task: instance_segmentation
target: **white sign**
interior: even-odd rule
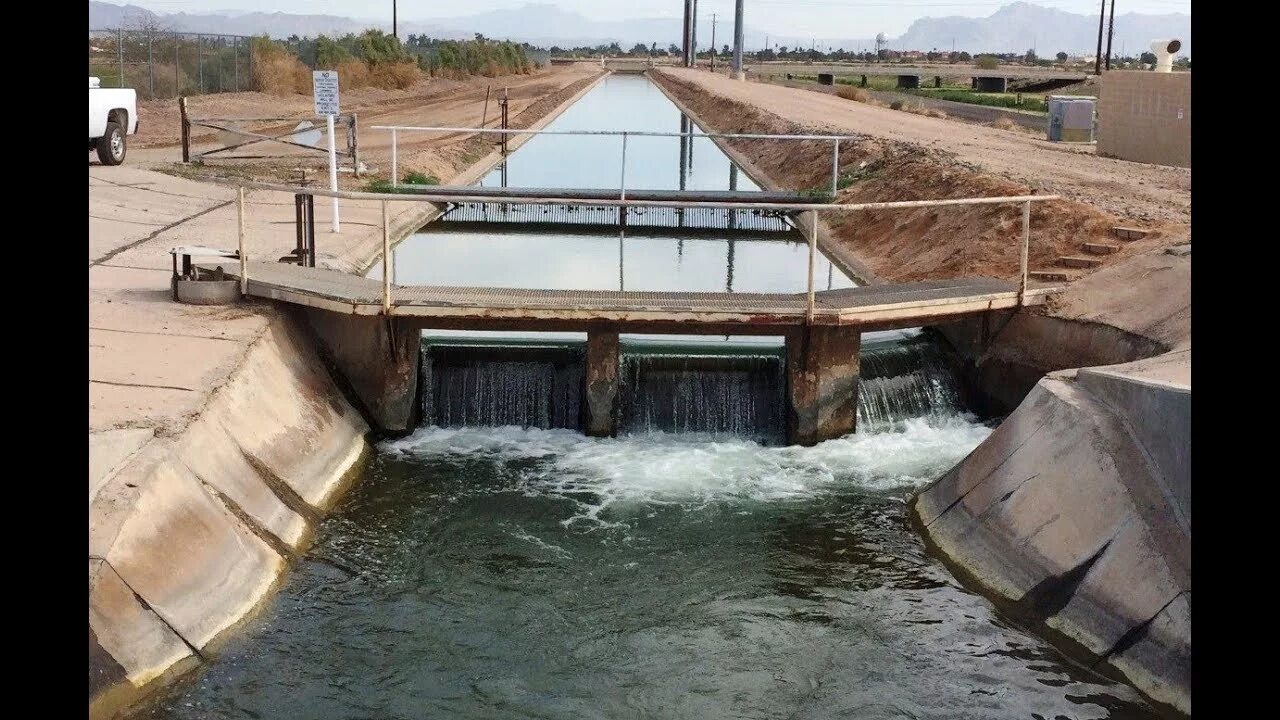
[[[313,71],[314,108],[316,116],[335,116],[340,114],[339,105],[339,96],[338,73],[332,70]]]

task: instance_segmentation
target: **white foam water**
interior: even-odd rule
[[[945,418],[921,418],[904,421],[892,430],[846,436],[811,447],[769,447],[744,439],[709,438],[690,434],[644,433],[612,439],[589,438],[573,431],[514,427],[462,428],[423,427],[410,436],[384,444],[385,449],[423,458],[484,457],[496,463],[512,463],[523,491],[533,495],[551,494],[574,499],[581,510],[566,522],[586,521],[610,524],[609,511],[636,504],[667,504],[698,505],[720,501],[782,502],[807,499],[834,492],[888,493],[918,487],[949,469],[988,435],[991,429],[969,416],[956,415]]]

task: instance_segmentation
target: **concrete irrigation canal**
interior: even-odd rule
[[[286,265],[253,248],[253,213],[294,212],[286,193],[255,190],[241,209],[250,222],[245,260],[198,258],[193,271],[228,277],[275,314],[268,347],[255,346],[245,371],[197,419],[173,455],[155,458],[139,496],[106,481],[99,494],[121,506],[91,570],[91,652],[99,669],[96,713],[155,718],[776,718],[1154,718],[1189,712],[1189,686],[1182,689],[1180,604],[1189,605],[1189,497],[1178,493],[1190,450],[1143,434],[1142,412],[1181,422],[1185,403],[1167,363],[1040,380],[1012,414],[992,408],[1000,378],[975,377],[973,359],[997,328],[1017,323],[1058,289],[983,277],[869,284],[857,277],[856,259],[817,231],[817,200],[774,187],[701,117],[690,117],[661,77],[608,73],[499,163],[426,211],[412,199],[349,198],[370,232],[362,250]],[[1115,582],[1128,573],[1154,577],[1147,598],[1116,597]],[[1056,522],[1102,495],[1112,502],[1089,521]],[[571,131],[629,131],[623,154],[617,136],[556,134]],[[1146,482],[1152,466],[1173,483]],[[1053,479],[1077,472],[1066,490]]]

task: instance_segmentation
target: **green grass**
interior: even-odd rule
[[[1026,110],[1038,112],[1047,112],[1047,106],[1042,96],[1034,94],[1023,94],[1019,105],[1017,93],[979,93],[965,88],[946,87],[942,88],[922,88],[908,93],[922,96],[957,102],[987,106]]]
[[[415,171],[407,174],[399,185],[393,186],[388,179],[375,179],[366,184],[364,191],[375,193],[386,193],[413,194],[416,186],[438,185],[439,181],[435,176],[423,174]]]

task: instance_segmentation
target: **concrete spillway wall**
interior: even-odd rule
[[[306,542],[309,530],[336,495],[366,448],[367,423],[336,387],[305,326],[292,316],[277,315],[229,381],[215,393],[200,416],[177,437],[148,444],[140,456],[102,483],[90,500],[89,601],[91,715],[107,716],[136,699],[157,680],[183,671],[207,656],[216,639],[258,605],[278,578],[290,556]]]
[[[1121,674],[1152,700],[1190,715],[1191,650],[1190,395],[1190,383],[1149,373],[1152,361],[1132,365],[1055,373],[1040,380],[1022,403],[976,451],[913,499],[913,517],[929,541],[965,579],[987,591],[1014,619],[1046,633],[1070,654],[1096,669]],[[1156,366],[1181,364],[1188,351],[1156,359]]]

